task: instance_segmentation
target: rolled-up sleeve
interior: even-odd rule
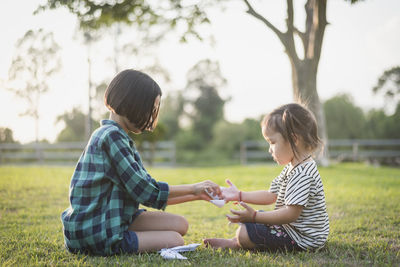
[[[116,172],[121,185],[127,192],[131,196],[134,201],[149,207],[160,209],[165,209],[167,203],[169,192],[169,187],[167,183],[155,181],[147,172],[139,162],[135,160],[133,150],[129,144],[129,140],[119,132],[115,131],[110,133],[106,139],[104,144],[109,155],[111,164]]]

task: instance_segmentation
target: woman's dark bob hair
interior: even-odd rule
[[[117,114],[125,117],[139,129],[142,131],[147,130],[151,130],[156,126],[154,124],[159,112],[159,107],[154,107],[155,99],[162,94],[160,87],[151,77],[144,73],[136,70],[128,69],[123,71],[122,71],[115,76],[105,91],[104,102],[107,108]]]

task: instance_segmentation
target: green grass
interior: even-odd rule
[[[152,266],[156,265],[235,266],[318,266],[323,265],[350,266],[400,266],[400,169],[380,167],[376,168],[360,164],[342,164],[326,168],[320,168],[325,188],[331,230],[327,245],[317,252],[284,253],[251,253],[247,251],[214,250],[201,247],[194,252],[186,253],[188,261],[165,261],[158,254],[124,255],[109,257],[100,257],[70,254],[64,249],[60,214],[68,205],[68,189],[73,167],[0,167],[0,265],[5,266],[11,265],[26,266],[36,265],[111,266]],[[150,173],[159,180],[175,184],[191,183],[207,179],[211,179],[223,186],[225,178],[229,178],[240,188],[244,190],[268,188],[270,182],[282,169],[277,166],[233,166],[229,167],[164,169],[151,169]],[[200,242],[204,237],[233,237],[236,227],[228,226],[223,214],[227,214],[231,205],[220,209],[209,203],[198,201],[167,207],[167,212],[182,214],[189,220],[190,228],[184,240],[187,244]],[[266,211],[272,207],[261,207]]]

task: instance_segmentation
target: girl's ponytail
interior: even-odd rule
[[[286,139],[290,144],[292,149],[295,156],[298,156],[298,150],[296,146],[296,142],[297,134],[296,134],[299,124],[294,115],[293,117],[289,108],[285,108],[282,115],[282,123],[286,131]]]

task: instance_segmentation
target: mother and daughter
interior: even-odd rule
[[[329,231],[329,222],[325,202],[323,187],[312,153],[320,146],[315,118],[307,109],[297,103],[281,106],[265,117],[261,124],[263,136],[270,145],[270,152],[277,163],[285,166],[280,175],[273,180],[269,190],[247,192],[239,190],[231,181],[227,180],[229,187],[221,189],[219,185],[211,181],[181,185],[172,185],[156,180],[150,176],[144,167],[139,154],[132,139],[128,135],[129,131],[138,134],[146,130],[151,131],[157,126],[161,94],[160,87],[153,79],[144,73],[134,70],[125,70],[116,75],[107,88],[104,98],[105,105],[110,111],[109,120],[103,120],[100,127],[94,131],[77,164],[71,180],[69,196],[70,206],[62,213],[61,217],[66,248],[71,252],[99,255],[111,255],[121,253],[149,252],[185,244],[183,238],[188,229],[188,222],[184,217],[166,212],[148,211],[139,208],[139,204],[160,210],[164,210],[166,206],[197,200],[211,200],[209,193],[227,201],[239,201],[244,210],[231,210],[233,215],[227,215],[228,221],[240,224],[236,236],[231,239],[210,238],[204,240],[205,245],[218,248],[236,248],[266,250],[303,250],[320,248],[325,244]],[[276,203],[273,211],[256,211],[245,203],[266,205]]]

